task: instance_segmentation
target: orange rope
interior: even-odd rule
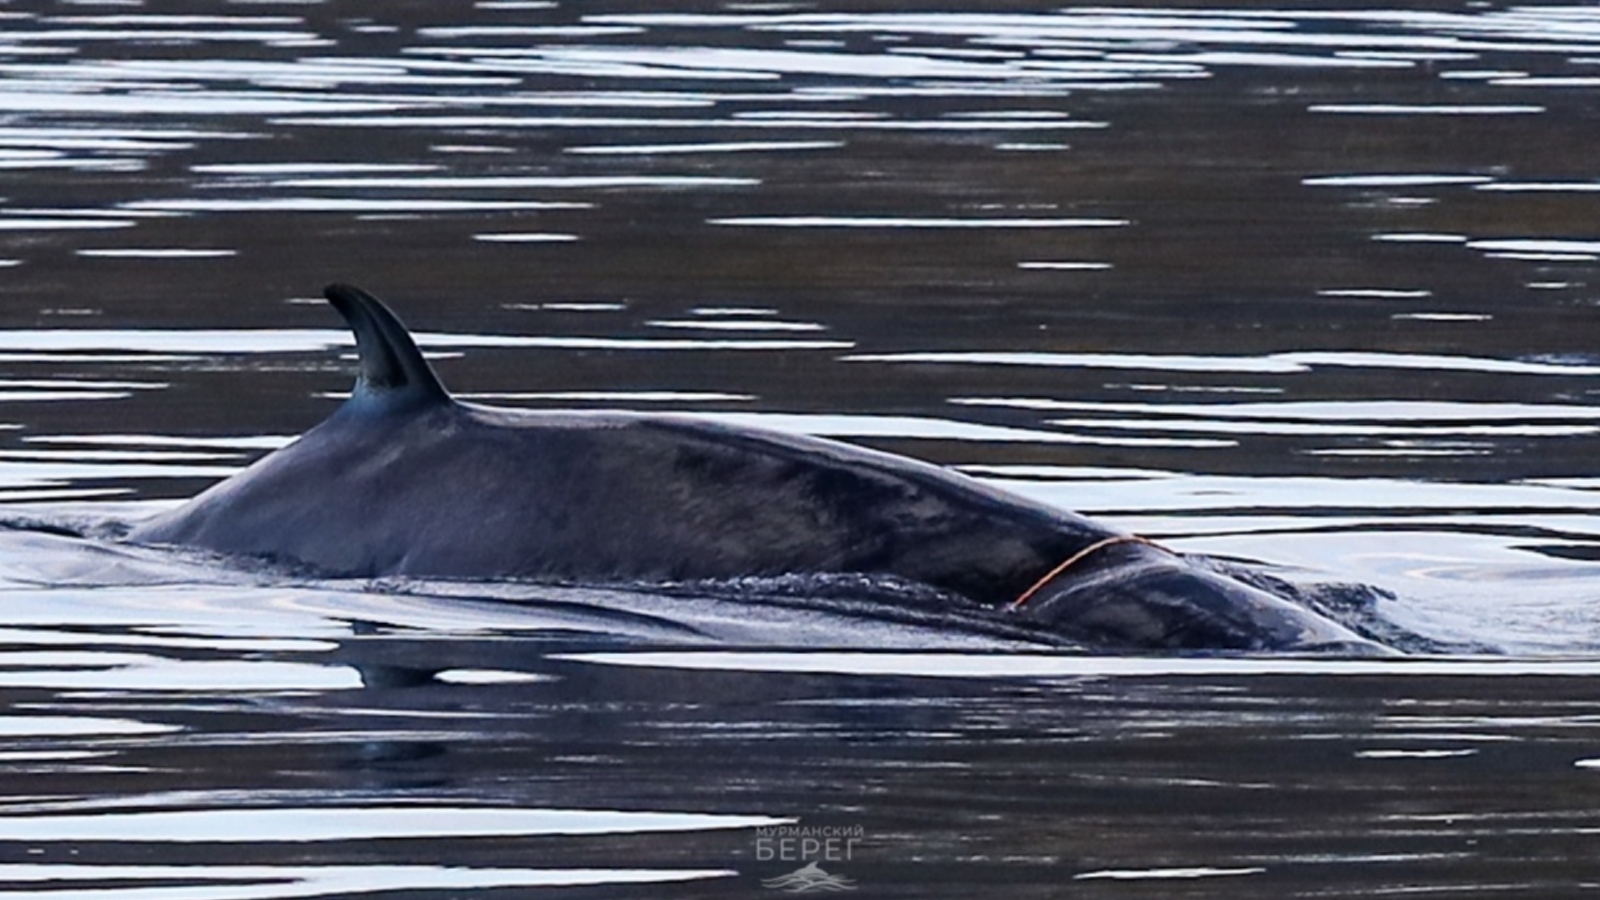
[[[1008,612],[1017,611],[1049,582],[1087,557],[1105,548],[1120,544],[1133,543],[1142,544],[1165,550],[1166,548],[1147,538],[1137,535],[1117,535],[1093,543],[1083,548],[1045,574],[1006,607]]]

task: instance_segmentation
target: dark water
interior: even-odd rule
[[[355,281],[394,301],[459,394],[533,408],[670,410],[831,436],[931,459],[1194,552],[1251,559],[1293,579],[1358,581],[1394,593],[1376,612],[1394,625],[1494,655],[1396,662],[1128,659],[1022,649],[998,635],[952,634],[643,592],[316,581],[21,531],[0,537],[0,895],[137,900],[351,896],[763,896],[813,884],[783,877],[813,862],[864,896],[1141,896],[1578,895],[1600,885],[1597,446],[1600,13],[1588,6],[1417,3],[1398,8],[1184,4],[835,4],[132,2],[0,3],[0,495],[7,517],[79,525],[131,520],[224,476],[326,416],[350,384],[349,339],[316,295],[325,281]]]

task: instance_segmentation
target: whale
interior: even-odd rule
[[[453,398],[398,317],[378,298],[352,285],[333,284],[324,293],[354,333],[359,367],[352,394],[321,424],[187,501],[134,525],[123,538],[135,544],[189,548],[295,567],[331,577],[511,580],[606,585],[709,583],[793,576],[853,576],[888,579],[928,589],[906,592],[908,604],[930,596],[1084,646],[1140,650],[1381,653],[1389,649],[1348,625],[1215,566],[938,465],[838,441],[720,423],[688,415],[508,409]]]

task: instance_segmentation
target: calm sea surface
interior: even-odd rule
[[[1590,896],[1600,877],[1600,8],[1484,2],[1333,5],[803,2],[0,1],[0,514],[6,522],[107,531],[194,493],[320,421],[352,383],[351,341],[319,289],[350,280],[392,301],[460,396],[525,408],[662,410],[839,438],[939,462],[1191,552],[1250,560],[1293,580],[1374,585],[1381,621],[1476,655],[1373,661],[1106,657],[1017,645],[1003,635],[926,630],[781,604],[751,606],[639,590],[315,580],[33,530],[0,531],[0,896],[148,900],[332,897],[755,897],[804,892],[906,897]]]

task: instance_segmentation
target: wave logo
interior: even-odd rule
[[[844,876],[830,874],[820,868],[817,862],[813,861],[791,873],[762,881],[763,887],[794,893],[807,893],[815,891],[852,891],[857,889],[854,880]]]

